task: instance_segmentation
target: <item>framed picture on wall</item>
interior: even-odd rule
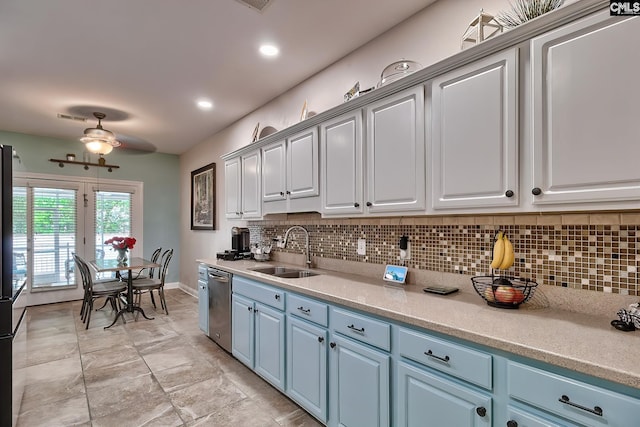
[[[212,163],[191,172],[191,230],[215,230],[215,163]]]

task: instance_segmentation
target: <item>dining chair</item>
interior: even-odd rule
[[[117,280],[94,282],[92,276],[91,271],[87,263],[81,258],[73,253],[74,260],[81,275],[84,290],[84,294],[81,312],[81,319],[86,324],[85,329],[88,329],[93,308],[94,300],[101,298],[106,298],[111,304],[114,310],[117,310],[119,306],[119,295],[126,291],[127,287],[125,283]]]
[[[132,280],[154,278],[156,270],[155,266],[150,268],[143,268],[135,272],[131,272],[133,273]],[[156,263],[162,251],[162,246],[153,251],[151,258],[150,257],[151,262]],[[121,280],[126,282],[128,279],[128,271],[123,271],[120,275]],[[148,270],[147,274],[143,274],[144,270]]]
[[[157,278],[140,279],[136,280],[132,283],[137,305],[141,304],[142,293],[149,292],[155,309],[156,307],[153,295],[153,290],[157,290],[160,298],[161,307],[168,316],[168,310],[164,293],[164,285],[169,264],[173,254],[174,249],[168,249],[163,254],[161,260]]]

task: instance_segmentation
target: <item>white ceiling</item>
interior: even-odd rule
[[[0,0],[0,130],[67,139],[78,139],[85,127],[96,127],[93,119],[85,123],[57,118],[58,113],[90,117],[93,110],[108,114],[102,126],[113,131],[128,147],[180,154],[404,20],[435,0],[273,0],[261,13],[235,0]],[[265,59],[258,54],[258,46],[266,40],[278,44],[282,53],[275,59]],[[200,111],[195,105],[196,98],[210,98],[216,106],[210,111]]]

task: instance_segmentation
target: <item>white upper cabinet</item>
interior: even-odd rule
[[[260,186],[261,182],[261,170],[260,151],[256,151],[242,156],[241,167],[241,195],[242,217],[246,219],[261,218],[261,205],[262,207]]]
[[[550,205],[554,208],[561,207],[574,208],[579,203],[599,202],[599,208],[623,206],[620,202],[640,199],[640,133],[638,126],[640,115],[640,85],[637,80],[640,61],[637,49],[640,44],[640,18],[610,17],[608,10],[549,32],[531,41],[531,56],[533,125],[532,126],[533,182],[528,194],[533,205]]]
[[[225,187],[225,217],[228,219],[237,219],[241,218],[241,181],[240,156],[225,161],[224,165]]]
[[[517,49],[509,49],[437,77],[431,82],[431,154],[429,163],[431,175],[430,209],[436,211],[477,211],[487,208],[507,208],[518,205],[518,181],[517,82]]]
[[[425,211],[425,147],[424,88],[420,85],[369,104],[365,107],[366,127],[367,189],[365,199],[368,213],[419,211]]]
[[[362,111],[358,110],[322,123],[320,136],[321,146],[321,179],[322,215],[338,215],[359,214],[363,213],[363,166],[362,131]]]
[[[261,213],[260,170],[261,166],[260,157],[260,152],[257,150],[241,156],[235,157],[225,161],[225,217],[228,219],[253,219],[261,217]]]
[[[318,137],[317,126],[287,138],[287,194],[290,199],[319,196],[318,175],[319,158],[318,143]]]
[[[285,140],[265,146],[262,150],[262,188],[263,214],[311,211],[319,211],[319,163],[318,132],[317,127],[312,127],[289,137]]]
[[[262,188],[263,192],[262,199],[264,202],[281,200],[286,200],[286,143],[284,140],[262,148]]]

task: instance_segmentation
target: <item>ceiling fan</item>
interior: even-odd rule
[[[101,122],[106,116],[106,114],[99,112],[93,112],[93,116],[99,121],[95,128],[86,128],[84,131],[84,135],[80,139],[85,145],[88,151],[95,154],[105,155],[110,153],[113,149],[122,146],[121,142],[117,140],[114,133],[102,127]]]
[[[129,154],[149,154],[157,151],[157,147],[144,139],[138,137],[120,133],[116,134],[102,126],[102,120],[117,121],[122,121],[126,120],[131,116],[127,113],[119,110],[101,106],[80,105],[71,107],[63,113],[58,113],[57,116],[61,119],[86,122],[92,116],[99,121],[97,126],[85,129],[83,135],[80,139],[86,146],[87,151],[97,154],[101,156],[110,153],[114,148],[118,148]]]

